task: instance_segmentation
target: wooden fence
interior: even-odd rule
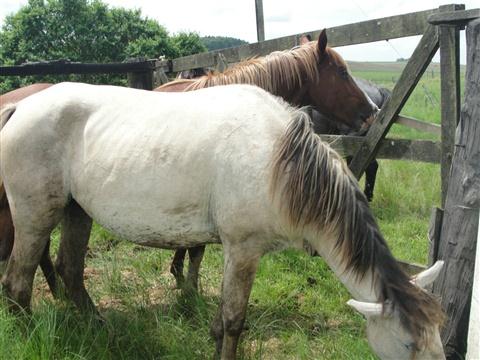
[[[0,67],[0,76],[47,74],[64,74],[119,73],[128,73],[129,86],[136,88],[151,89],[169,80],[166,74],[198,68],[209,68],[224,69],[230,64],[238,62],[247,58],[266,55],[274,51],[288,49],[298,45],[300,34],[288,36],[242,46],[183,57],[171,60],[145,60],[127,63],[95,64],[74,63],[62,60],[53,62],[37,63],[31,63],[18,66],[6,66]],[[423,34],[430,26],[427,19],[440,11],[460,9],[462,6],[448,5],[440,9],[435,9],[367,21],[334,27],[326,29],[330,47],[365,43]],[[442,146],[438,142],[418,140],[386,140],[380,137],[374,146],[379,158],[396,159],[431,162],[442,162]],[[324,138],[331,142],[332,146],[344,155],[354,155],[360,151],[365,154],[365,138],[328,136]],[[403,116],[398,116],[398,110],[394,117],[398,123],[426,131],[437,133],[441,131],[439,126]],[[443,142],[453,144],[453,131],[449,131],[450,138]],[[308,32],[313,38],[317,37],[321,30]],[[431,56],[425,62],[428,66]]]
[[[353,173],[359,178],[373,157],[441,163],[442,208],[434,211],[430,228],[430,263],[441,257],[447,262],[448,271],[443,272],[442,284],[435,283],[434,291],[444,295],[445,286],[459,281],[456,263],[450,264],[446,243],[451,243],[445,237],[451,227],[460,226],[449,220],[445,223],[449,209],[446,203],[447,195],[456,191],[448,186],[449,181],[454,182],[456,187],[462,187],[457,174],[450,173],[454,151],[459,145],[455,143],[455,131],[460,120],[460,103],[459,33],[469,21],[480,17],[480,9],[465,11],[463,5],[449,4],[435,9],[366,21],[329,28],[327,32],[330,47],[359,44],[418,35],[423,36],[406,65],[392,92],[391,98],[382,108],[376,120],[365,137],[339,136],[321,136],[342,154],[354,156],[350,166]],[[222,70],[230,64],[255,56],[264,56],[274,51],[288,49],[298,45],[300,34],[297,34],[247,45],[168,60],[149,60],[116,64],[79,64],[62,61],[53,63],[40,63],[0,68],[0,76],[15,75],[85,73],[128,73],[129,85],[136,88],[151,89],[169,80],[165,74],[198,68],[212,67]],[[441,88],[441,127],[399,115],[401,110],[434,56],[440,48]],[[458,305],[450,303],[453,295],[449,294],[449,298],[442,298],[444,308],[448,308],[450,320],[442,335],[447,350],[448,358],[454,359],[455,353],[465,353],[462,339],[456,334],[464,334],[468,325],[463,319],[469,310],[465,301]],[[389,130],[396,121],[405,125],[441,134],[441,142],[421,140],[386,139]],[[462,262],[462,270],[467,270],[467,274],[461,278],[463,282],[454,286],[458,296],[471,297],[473,277],[473,260],[466,265]],[[467,248],[477,240],[465,235],[463,239],[455,239],[455,244],[468,244]],[[308,32],[313,38],[317,37],[321,30]],[[477,215],[479,199],[474,208]],[[480,51],[476,50],[478,59]]]

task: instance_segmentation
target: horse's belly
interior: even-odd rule
[[[195,247],[193,246],[204,245],[210,243],[216,243],[220,242],[218,235],[211,227],[193,222],[185,223],[185,219],[173,216],[163,216],[162,220],[155,223],[148,224],[131,222],[125,223],[117,221],[102,221],[100,224],[112,232],[120,237],[141,245],[169,249]]]
[[[119,236],[136,243],[157,247],[168,248],[188,247],[218,241],[210,212],[210,188],[208,179],[198,171],[188,176],[169,167],[155,166],[144,168],[139,166],[119,171],[101,169],[94,164],[90,164],[72,178],[72,196],[95,221]]]
[[[138,244],[142,245],[168,249],[177,248],[190,247],[212,243],[220,242],[214,227],[203,214],[203,211],[199,209],[172,209],[172,211],[159,210],[146,204],[141,208],[117,207],[113,206],[105,207],[101,205],[89,204],[83,204],[80,198],[79,204],[84,207],[87,213],[101,225],[113,233],[120,237]]]

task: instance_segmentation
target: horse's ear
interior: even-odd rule
[[[432,266],[429,269],[425,270],[413,277],[412,276],[411,282],[416,285],[424,289],[427,286],[431,284],[435,281],[443,267],[444,263],[444,261],[439,260]]]
[[[375,303],[363,302],[352,299],[351,299],[346,303],[350,306],[362,314],[367,318],[374,316],[379,316],[382,314],[383,310],[382,304],[378,303]]]
[[[320,55],[323,56],[325,53],[327,44],[327,40],[326,29],[323,29],[320,34],[319,37],[317,47],[318,45],[318,50]]]

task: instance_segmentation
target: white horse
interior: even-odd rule
[[[114,233],[139,244],[163,248],[190,247],[215,242],[223,243],[225,261],[221,307],[211,327],[221,359],[233,359],[244,321],[248,299],[260,257],[270,251],[291,247],[301,248],[305,241],[322,256],[355,298],[350,304],[368,317],[367,330],[371,347],[382,359],[444,359],[438,328],[443,314],[437,302],[417,286],[402,272],[387,247],[360,188],[341,158],[313,133],[309,117],[259,88],[243,85],[218,87],[187,93],[158,93],[114,87],[66,83],[54,86],[5,109],[1,117],[0,149],[1,173],[11,206],[16,240],[2,283],[5,294],[18,306],[29,308],[34,274],[53,228],[63,219],[62,235],[57,263],[57,268],[69,295],[79,307],[94,308],[83,284],[84,259],[92,218]],[[417,282],[424,283],[435,278],[441,265],[416,278]]]

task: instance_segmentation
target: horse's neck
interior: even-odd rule
[[[268,66],[268,62],[273,60],[266,58],[264,60],[264,66],[268,73],[268,79],[267,81],[259,75],[251,77],[247,75],[248,71],[247,66],[258,66],[254,64],[251,65],[245,64],[245,76],[239,76],[234,72],[229,72],[217,74],[204,83],[206,87],[217,85],[219,81],[218,78],[224,76],[230,79],[225,83],[245,83],[255,85],[273,94],[282,98],[287,102],[293,105],[305,105],[303,99],[307,88],[293,78],[297,76],[295,73],[291,72],[283,73],[280,67],[276,70],[272,70],[272,67]],[[306,70],[300,67],[301,81],[305,81],[306,75]],[[236,65],[240,67],[244,65]]]
[[[309,241],[326,262],[335,274],[350,292],[353,298],[360,301],[377,302],[378,300],[378,291],[376,290],[377,286],[374,280],[374,275],[370,270],[362,277],[357,277],[355,271],[346,271],[341,255],[337,249],[335,249],[335,240],[328,237],[321,238],[317,235],[315,241]]]

